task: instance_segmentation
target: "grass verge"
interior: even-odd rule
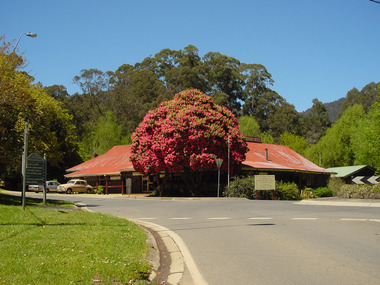
[[[20,198],[0,193],[0,284],[125,284],[135,280],[132,284],[149,284],[147,280],[150,270],[150,265],[145,258],[148,248],[144,231],[136,225],[126,220],[103,214],[80,211],[73,211],[69,209],[61,208],[63,204],[68,207],[67,202],[47,201],[47,206],[59,206],[59,210],[54,210],[43,207],[41,199],[28,199],[25,212],[20,205]]]

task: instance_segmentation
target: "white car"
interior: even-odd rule
[[[46,192],[55,191],[57,191],[57,187],[61,184],[59,182],[55,181],[46,181]],[[43,185],[28,185],[28,191],[32,191],[37,193],[39,192],[43,192]]]
[[[38,192],[42,192],[43,190],[43,185],[28,185],[28,191],[32,191],[38,193]]]
[[[61,184],[59,182],[55,181],[47,181],[46,184],[46,191],[49,192],[54,191],[56,192],[57,191],[57,187]]]

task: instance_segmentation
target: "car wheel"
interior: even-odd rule
[[[69,194],[73,193],[72,192],[72,189],[70,188],[68,189],[67,189],[66,193]]]
[[[46,191],[47,194],[49,192],[49,188],[47,188]]]
[[[89,194],[93,193],[92,192],[92,191],[89,187],[87,190],[88,195]]]

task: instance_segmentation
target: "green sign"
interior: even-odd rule
[[[33,153],[28,156],[27,160],[26,175],[26,185],[42,185],[44,184],[45,176],[45,160],[39,155],[35,153]]]

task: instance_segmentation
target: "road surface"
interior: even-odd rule
[[[58,197],[86,204],[89,209],[125,218],[131,218],[164,226],[179,235],[186,245],[204,278],[208,284],[332,284],[380,284],[380,207],[315,206],[286,201],[256,201],[241,199],[212,198],[208,199],[135,199],[122,196],[109,197],[90,195],[62,195],[52,194],[47,198]]]

